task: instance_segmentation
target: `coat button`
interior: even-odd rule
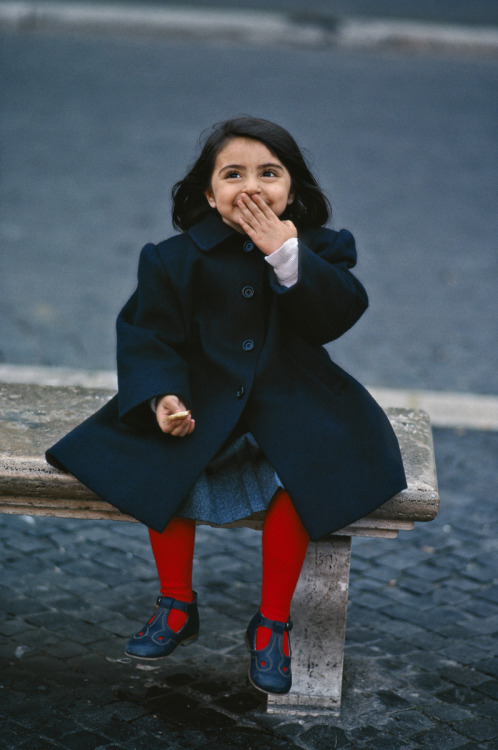
[[[237,390],[236,395],[238,399],[244,398],[243,397],[245,393],[245,389],[244,386],[242,386]]]
[[[253,287],[249,285],[247,285],[242,288],[242,294],[244,298],[249,299],[253,297],[255,293],[255,291]]]
[[[250,241],[245,241],[243,245],[243,250],[246,252],[251,252],[254,248],[254,243]]]
[[[244,351],[250,351],[254,349],[255,345],[255,341],[251,339],[247,339],[243,342],[242,347]]]

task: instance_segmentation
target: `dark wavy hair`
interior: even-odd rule
[[[294,195],[293,203],[288,206],[281,218],[292,220],[299,231],[324,225],[331,216],[330,204],[312,174],[296,142],[287,130],[273,122],[248,116],[243,116],[215,124],[205,137],[200,155],[184,179],[176,183],[172,190],[172,220],[175,228],[185,231],[216,210],[210,207],[205,194],[210,185],[215,162],[219,153],[229,140],[240,137],[253,139],[262,142],[277,157],[290,173]]]

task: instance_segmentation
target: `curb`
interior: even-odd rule
[[[407,47],[423,49],[432,48],[449,48],[472,51],[493,52],[498,52],[498,28],[492,27],[473,27],[424,22],[387,20],[365,20],[359,19],[345,19],[339,29],[340,42],[342,46],[369,47]]]
[[[498,431],[498,396],[440,391],[429,391],[413,389],[366,387],[383,408],[391,407],[415,410],[420,409],[428,413],[433,427],[490,431]],[[63,367],[28,365],[0,364],[0,385],[9,383],[51,386],[76,386],[117,391],[117,379],[115,371],[99,370],[81,370]]]
[[[57,2],[0,2],[0,28],[18,31],[53,30],[75,30],[95,32],[127,32],[158,35],[177,38],[178,36],[246,42],[257,44],[275,43],[318,48],[336,47],[351,48],[407,48],[420,49],[435,48],[488,53],[498,52],[498,28],[458,26],[424,22],[346,18],[331,24],[318,17],[302,19],[281,13],[269,12],[172,7],[162,8],[151,6],[114,5]]]

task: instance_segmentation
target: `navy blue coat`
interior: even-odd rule
[[[356,264],[355,242],[350,232],[319,228],[299,237],[299,279],[292,288],[281,287],[264,256],[247,237],[231,229],[213,214],[189,230],[157,245],[146,244],[140,258],[137,289],[120,313],[117,324],[118,395],[46,452],[49,463],[70,472],[101,497],[159,532],[163,530],[196,480],[222,446],[242,424],[250,430],[287,489],[306,528],[313,539],[339,529],[370,512],[406,486],[397,439],[383,411],[362,386],[331,360],[322,345],[342,335],[356,322],[369,304],[364,288],[349,270]],[[151,398],[168,392],[180,395],[196,419],[196,429],[187,437],[177,438],[161,433],[149,404]]]

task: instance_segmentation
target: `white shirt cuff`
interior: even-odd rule
[[[278,281],[281,286],[290,287],[294,285],[298,279],[298,239],[294,237],[289,239],[278,249],[264,258],[274,269]]]

